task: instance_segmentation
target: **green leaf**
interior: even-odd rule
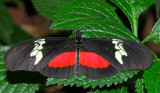
[[[9,3],[16,4],[20,1],[18,0],[1,0],[5,3]]]
[[[93,90],[90,92],[87,93],[129,93],[127,91],[127,87],[121,85],[119,86],[119,85],[115,87],[117,88],[112,89],[114,88],[111,89],[110,87],[108,90],[108,88],[104,90],[99,89]]]
[[[77,87],[82,86],[85,88],[91,87],[93,88],[98,87],[96,86],[102,87],[106,85],[109,87],[110,86],[114,83],[116,85],[119,83],[121,83],[125,81],[127,81],[127,79],[133,77],[133,75],[137,74],[139,72],[135,70],[133,71],[125,71],[119,72],[115,75],[111,77],[101,78],[103,79],[97,79],[95,80],[87,78],[84,76],[80,74],[78,78],[77,78],[74,76],[71,77],[67,79],[50,78],[47,79],[47,87],[48,85],[59,84],[64,84],[65,86],[69,85],[71,86],[76,85]]]
[[[79,29],[81,28],[77,26],[86,25],[89,23],[90,23],[95,20],[102,20],[106,19],[110,22],[111,21],[117,22],[117,24],[122,24],[121,20],[119,18],[115,12],[115,8],[112,6],[108,4],[103,0],[77,0],[75,1],[70,3],[65,6],[59,12],[56,17],[56,18],[50,28],[51,29],[57,29],[72,30]]]
[[[141,42],[144,43],[149,40],[150,40],[157,44],[160,44],[160,18],[156,23],[152,29],[152,30],[148,36]]]
[[[33,3],[38,12],[45,17],[51,19],[49,20],[53,20],[55,15],[56,13],[57,15],[57,11],[63,7],[63,6],[72,1],[75,1],[73,0],[32,0]]]
[[[136,86],[136,92],[139,93],[145,93],[144,80],[145,79],[139,78],[136,82],[135,88]]]
[[[3,4],[1,0],[0,2],[0,14],[1,12],[0,17],[0,39],[4,42],[8,44],[11,42],[11,36],[13,32],[13,24],[11,20],[11,18],[9,14],[7,9],[6,8]]]
[[[152,65],[148,70],[144,71],[143,77],[144,77],[145,88],[146,88],[148,93],[160,93],[160,61],[154,61]]]
[[[115,12],[115,8],[109,5],[105,2],[101,1],[93,0],[88,1],[86,0],[82,2],[82,1],[77,0],[77,1],[71,3],[65,6],[59,14],[59,15],[56,16],[56,20],[55,20],[50,28],[53,29],[62,29],[73,30],[78,28],[82,33],[82,37],[106,37],[119,38],[123,38],[136,41],[139,42],[138,38],[133,35],[123,24],[118,17]]]
[[[0,44],[0,52],[6,50],[7,50],[11,47],[9,46],[1,46]]]
[[[83,26],[78,26],[81,28],[79,29],[82,33],[82,37],[88,37],[86,38],[93,37],[105,37],[118,38],[122,38],[130,40],[139,42],[139,39],[138,38],[134,36],[134,34],[129,31],[131,30],[129,30],[122,24],[120,24],[116,22],[108,20],[102,20],[96,19],[90,23],[86,23],[88,24]]]
[[[111,1],[115,4],[122,10],[129,20],[132,28],[132,30],[135,36],[138,36],[138,32],[137,34],[138,28],[138,19],[141,13],[147,8],[153,4],[154,4],[155,0],[109,0]]]
[[[4,58],[6,51],[2,51],[4,52],[0,52],[0,93],[35,93],[35,91],[39,89],[39,84],[25,84],[23,83],[13,84],[7,81],[7,75],[6,77],[7,70],[4,64]]]

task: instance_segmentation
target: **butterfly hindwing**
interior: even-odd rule
[[[90,68],[88,64],[88,66],[86,65],[81,64],[82,71],[81,73],[89,74],[90,72],[87,72],[86,69],[91,69],[93,69],[93,71],[92,72],[100,69],[108,69],[108,73],[107,71],[103,71],[106,72],[101,74],[110,74],[107,76],[111,76],[114,74],[118,71],[136,70],[145,70],[151,66],[153,59],[152,55],[148,49],[142,45],[136,42],[124,39],[105,38],[83,38],[82,40],[81,38],[80,52],[85,52],[83,51],[94,53],[100,56],[105,59],[109,64],[110,62],[110,66],[101,68],[94,69],[93,66]],[[93,65],[101,64],[101,62],[97,63]],[[91,59],[92,58],[95,60],[97,60],[93,57],[89,58]],[[108,67],[112,66],[112,68],[111,69]],[[96,77],[101,77],[99,76],[98,76]]]
[[[80,49],[79,57],[80,67],[80,71],[81,73],[89,78],[96,79],[100,78],[113,76],[113,75],[117,73],[118,70],[116,69],[108,62],[103,58],[97,54],[92,52],[84,52],[81,50]]]
[[[84,44],[85,40],[84,42],[83,39],[80,46],[79,55],[80,71],[82,74],[90,78],[95,79],[107,77],[109,77],[114,75],[119,71],[111,65],[108,61],[101,56],[99,55],[95,52],[93,51],[100,51],[98,50],[94,50],[94,46],[88,44]]]
[[[152,55],[148,49],[142,45],[136,42],[124,39],[104,38],[84,38],[80,39],[70,38],[44,38],[40,39],[34,39],[25,41],[20,43],[16,45],[8,51],[5,57],[5,64],[8,69],[13,71],[18,70],[34,71],[38,71],[42,74],[48,77],[61,78],[68,78],[72,76],[74,74],[79,75],[79,72],[88,77],[89,78],[96,79],[105,77],[109,77],[115,75],[118,71],[139,70],[144,70],[150,67],[152,63],[153,59]]]
[[[76,49],[75,45],[76,45],[73,38],[45,38],[41,39],[34,39],[25,41],[20,43],[16,45],[8,51],[5,57],[5,64],[8,69],[13,71],[18,70],[34,71],[38,71],[44,75],[50,77],[67,78],[73,75],[74,71],[74,66],[76,59],[75,55],[76,53]],[[62,62],[64,58],[67,54],[68,55],[67,57],[69,61],[64,61],[67,63],[62,64]],[[55,61],[56,59],[56,63]]]

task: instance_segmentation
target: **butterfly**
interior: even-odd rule
[[[33,39],[21,42],[13,47],[6,53],[5,58],[5,64],[8,69],[8,70],[15,71],[19,70],[32,71],[37,71],[41,73],[43,75],[48,77],[61,78],[68,78],[75,74],[77,78],[80,73],[88,78],[95,79],[103,78],[106,77],[110,77],[114,75],[118,72],[120,71],[139,70],[144,70],[148,69],[151,65],[153,60],[153,57],[150,51],[144,46],[139,43],[125,39],[111,38],[104,38],[106,37],[98,38],[81,38],[81,32],[77,31],[76,33],[76,37],[74,38],[60,37],[49,37],[37,39]]]

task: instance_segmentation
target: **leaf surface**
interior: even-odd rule
[[[112,89],[114,88],[110,89],[100,90],[99,89],[95,90],[93,90],[90,92],[87,93],[129,93],[127,91],[127,87],[123,86],[116,86],[116,88]]]
[[[146,88],[148,93],[160,93],[160,61],[154,61],[152,65],[148,70],[144,71],[143,77],[144,77],[145,88]]]
[[[136,86],[136,92],[139,93],[145,93],[145,92],[144,79],[140,78],[136,81],[136,83],[135,88]]]
[[[111,1],[115,4],[122,10],[129,20],[132,28],[132,30],[136,37],[137,35],[138,37],[138,19],[141,13],[150,6],[155,3],[155,0],[109,0]]]
[[[10,16],[7,9],[2,2],[1,0],[0,3],[0,14],[1,12],[0,17],[0,39],[5,43],[9,44],[11,41],[11,36],[13,32],[13,24]]]
[[[48,85],[59,84],[64,84],[64,86],[70,85],[71,86],[76,85],[78,87],[83,86],[85,88],[91,87],[93,88],[98,87],[96,86],[102,87],[106,85],[109,87],[110,86],[113,84],[118,85],[116,84],[121,83],[123,82],[128,80],[126,79],[133,77],[133,75],[137,74],[138,71],[134,70],[136,71],[127,71],[119,72],[115,75],[111,77],[108,77],[94,80],[92,79],[86,78],[85,76],[81,75],[80,74],[78,78],[77,78],[74,76],[71,77],[67,79],[50,78],[47,79],[47,87]]]
[[[65,6],[59,12],[56,16],[56,18],[50,28],[53,29],[57,29],[72,30],[79,29],[81,28],[77,26],[83,25],[81,26],[86,25],[97,19],[98,20],[102,20],[107,19],[107,20],[116,22],[120,24],[122,24],[121,20],[119,18],[115,12],[115,8],[104,1],[102,0],[77,0],[75,1],[70,3]]]
[[[63,6],[72,1],[75,1],[73,0],[32,0],[33,3],[38,12],[45,17],[51,20],[53,20],[55,16],[56,15],[58,10],[60,10]]]

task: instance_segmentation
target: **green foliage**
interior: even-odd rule
[[[0,51],[2,51],[6,50],[10,48],[9,46],[4,46],[0,45]]]
[[[15,4],[18,3],[19,0],[1,0],[5,3],[11,3]]]
[[[93,88],[98,87],[96,86],[102,87],[106,85],[109,87],[110,86],[114,83],[114,85],[118,85],[116,84],[121,83],[124,81],[127,81],[128,78],[131,78],[135,73],[136,75],[138,71],[122,71],[124,72],[120,72],[113,76],[112,77],[108,77],[100,79],[93,80],[93,79],[86,78],[85,76],[81,75],[77,78],[74,76],[70,77],[72,78],[64,79],[52,78],[48,78],[47,83],[47,85],[55,84],[59,83],[57,84],[64,84],[64,86],[70,85],[71,86],[75,85],[79,87],[79,86],[83,86],[85,88],[91,87]]]
[[[65,6],[58,12],[54,21],[51,27],[49,28],[54,29],[58,29],[73,30],[77,29],[81,30],[81,28],[85,25],[90,26],[87,24],[92,23],[94,23],[91,21],[98,20],[103,20],[105,19],[109,21],[107,22],[111,21],[118,22],[116,23],[122,24],[121,20],[119,18],[115,12],[115,8],[112,6],[108,4],[104,1],[100,0],[77,0],[75,1],[70,3]],[[84,30],[86,30],[85,28]]]
[[[139,39],[132,34],[123,24],[120,24],[116,22],[103,19],[104,20],[95,19],[95,20],[91,22],[93,23],[87,23],[87,25],[83,26],[81,26],[80,30],[82,33],[82,37],[106,37],[118,38],[122,38],[131,40],[139,42]],[[122,28],[119,28],[120,27]]]
[[[160,79],[159,81],[160,77],[160,61],[154,61],[152,65],[148,70],[144,71],[143,77],[144,77],[145,88],[146,88],[148,93],[160,93]]]
[[[38,12],[45,17],[51,20],[53,20],[56,13],[57,15],[57,11],[60,9],[66,4],[72,1],[75,1],[73,0],[32,0],[33,3]]]
[[[90,92],[87,93],[127,93],[127,87],[120,85],[122,86],[118,85],[117,84],[116,88],[112,89],[100,90],[99,89],[93,90]]]
[[[19,84],[10,83],[7,79],[7,73],[6,75],[7,71],[7,70],[4,64],[4,57],[6,53],[6,51],[2,51],[4,52],[0,52],[0,93],[35,93],[35,91],[39,89],[39,84],[32,84],[18,83]]]
[[[111,1],[115,4],[122,10],[129,20],[132,28],[132,30],[135,36],[138,36],[137,31],[138,33],[138,19],[141,13],[147,8],[151,5],[154,4],[155,0],[109,0]]]
[[[0,2],[0,14],[1,12],[0,17],[0,39],[5,43],[9,44],[11,41],[11,37],[10,36],[12,35],[13,31],[13,24],[11,20],[11,17],[10,17],[8,12],[5,6],[3,4],[1,0]]]
[[[145,93],[144,80],[145,79],[139,78],[136,82],[135,88],[136,86],[136,92],[139,93]]]
[[[155,44],[160,44],[160,19],[159,19],[152,29],[152,30],[148,36],[141,42],[144,43],[149,40],[153,41]]]

